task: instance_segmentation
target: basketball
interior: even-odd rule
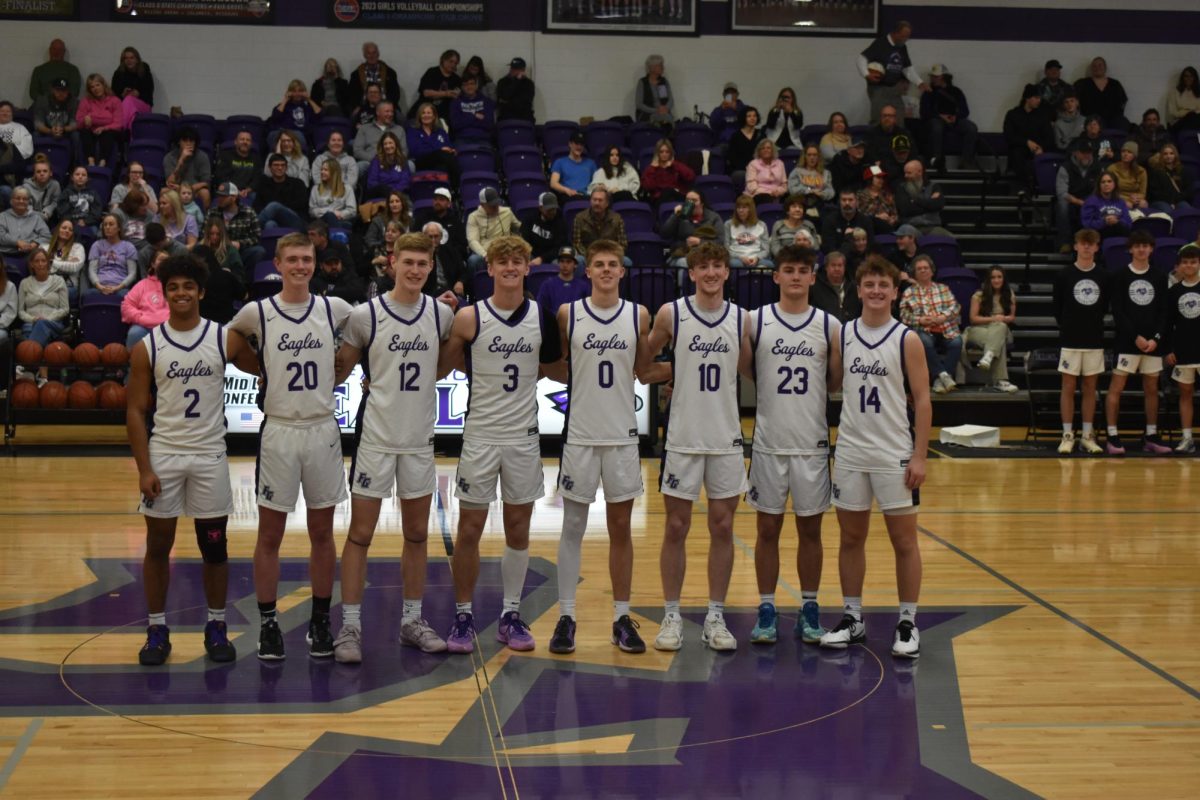
[[[39,394],[39,400],[41,408],[54,409],[61,409],[66,407],[68,398],[68,393],[64,384],[58,381],[49,381],[41,387]]]
[[[43,349],[41,345],[35,341],[31,340],[25,340],[16,346],[15,354],[18,362],[23,365],[29,365],[34,364],[40,361],[42,357]]]
[[[125,407],[126,403],[126,395],[125,388],[119,384],[113,381],[105,381],[98,386],[97,393],[100,407],[104,409],[121,409]]]
[[[87,342],[77,345],[73,353],[74,363],[80,367],[94,367],[100,364],[101,352],[94,344]]]
[[[72,361],[72,351],[70,346],[60,341],[50,343],[46,346],[43,352],[43,360],[48,364],[52,366],[64,366],[69,365]]]
[[[97,394],[95,388],[87,381],[80,380],[72,383],[68,390],[67,405],[73,409],[94,409],[97,404]]]
[[[125,365],[128,361],[129,356],[128,351],[124,345],[117,343],[110,343],[103,348],[100,355],[102,363],[106,366],[113,367],[117,367]]]
[[[15,382],[12,388],[11,393],[12,405],[16,408],[26,409],[37,408],[39,404],[39,391],[36,385],[33,381],[24,380]]]

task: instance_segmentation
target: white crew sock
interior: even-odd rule
[[[588,509],[587,505],[563,497],[563,527],[558,549],[557,577],[559,600],[560,616],[568,616],[575,620],[576,591],[581,569],[581,554],[582,540],[586,531]]]
[[[520,602],[529,562],[529,549],[517,550],[506,545],[501,561],[502,582],[504,594],[503,607],[503,612],[519,611]]]

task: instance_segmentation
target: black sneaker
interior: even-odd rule
[[[204,645],[209,658],[215,662],[221,663],[234,661],[236,657],[236,650],[228,638],[226,625],[225,621],[210,620],[206,625],[204,635]]]
[[[644,653],[646,648],[644,642],[636,631],[640,627],[637,622],[631,619],[629,615],[623,615],[612,624],[612,643],[622,651],[628,653]]]
[[[573,653],[575,649],[575,644],[574,640],[576,628],[576,621],[567,615],[562,615],[557,623],[549,645],[550,653],[565,654]]]
[[[331,624],[329,614],[318,614],[311,619],[306,638],[309,648],[309,655],[315,657],[329,657],[333,655],[334,647],[334,638],[331,631]]]
[[[261,627],[257,654],[259,659],[272,661],[285,659],[284,641],[278,623],[274,618],[264,621]]]
[[[159,666],[165,663],[171,651],[172,647],[169,638],[169,628],[165,625],[152,625],[147,628],[147,641],[139,652],[139,664],[146,666]]]

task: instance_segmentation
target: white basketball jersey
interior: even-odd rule
[[[673,302],[674,320],[674,377],[666,444],[666,450],[684,453],[720,454],[742,452],[742,431],[737,396],[737,370],[743,322],[741,309],[733,303],[725,302],[723,311],[716,312],[715,321],[710,322],[698,315],[690,296]]]
[[[636,443],[638,438],[634,404],[634,371],[639,333],[639,305],[622,300],[616,309],[598,310],[586,298],[571,303],[569,310],[569,339],[570,371],[566,433],[565,441],[573,444],[612,445]]]
[[[436,386],[438,356],[441,342],[448,331],[441,309],[449,316],[449,309],[423,294],[413,316],[404,317],[385,294],[364,305],[357,306],[352,312],[348,330],[358,329],[356,317],[369,317],[369,339],[366,343],[353,342],[347,332],[347,342],[362,349],[364,374],[369,383],[358,412],[357,429],[359,444],[386,452],[401,453],[419,453],[431,451],[433,445],[437,402]]]
[[[916,334],[895,319],[882,328],[868,328],[859,318],[844,326],[842,338],[843,368],[842,404],[835,459],[840,466],[868,472],[904,472],[913,451],[913,435],[909,420],[905,382],[903,343],[906,336]]]
[[[155,393],[155,405],[149,443],[151,454],[191,454],[224,453],[226,426],[224,396],[225,329],[215,322],[201,319],[201,324],[190,331],[176,331],[164,323],[152,329],[145,340],[150,360]]]
[[[259,404],[267,417],[286,422],[297,422],[328,418],[334,414],[335,362],[338,326],[328,297],[310,296],[308,307],[297,312],[282,310],[274,297],[258,302],[260,330],[260,356],[264,386],[260,390]]]
[[[469,381],[468,409],[464,429],[464,439],[489,444],[525,442],[538,437],[536,390],[539,370],[542,335],[540,312],[536,302],[526,300],[506,319],[495,311],[486,299],[474,305],[476,316],[476,334],[466,349],[466,364]]]
[[[828,364],[830,331],[840,324],[824,311],[812,307],[801,323],[795,326],[781,316],[776,303],[750,312],[750,327],[754,348],[757,400],[753,445],[755,451],[773,454],[828,454],[829,433],[826,413]]]

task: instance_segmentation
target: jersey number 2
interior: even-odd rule
[[[190,399],[190,403],[185,410],[184,417],[188,419],[197,419],[201,417],[201,414],[196,412],[195,410],[200,401],[200,392],[196,389],[186,389],[183,394],[185,399]]]

